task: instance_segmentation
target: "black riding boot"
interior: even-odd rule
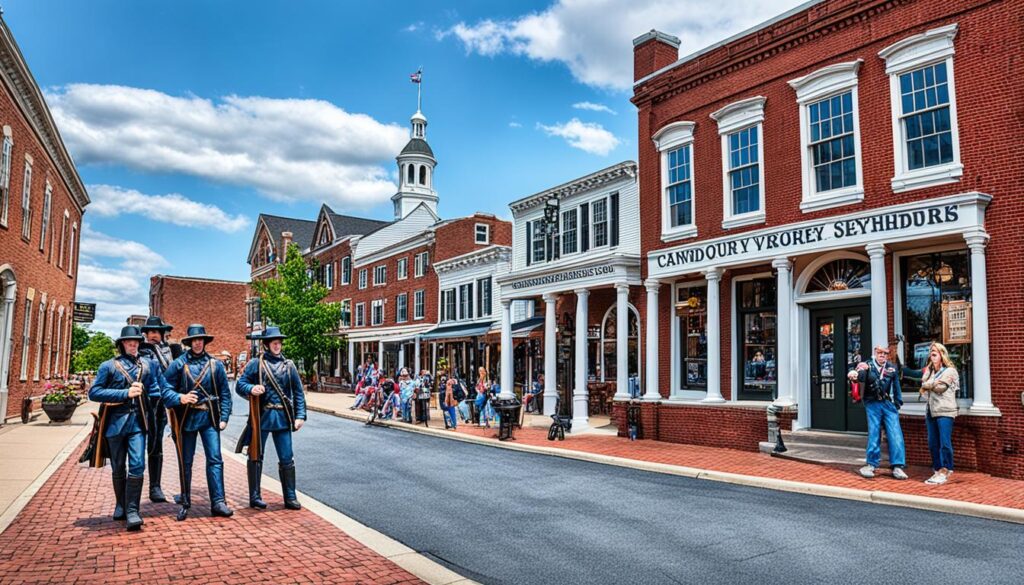
[[[127,530],[132,531],[139,530],[143,524],[143,520],[139,513],[141,496],[143,485],[143,477],[128,477],[126,481],[126,494],[125,498],[126,510]]]
[[[179,504],[180,506],[176,516],[176,521],[182,521],[186,519],[191,505],[191,470],[187,468],[184,478],[185,485],[182,486],[181,494],[175,496],[175,502]]]
[[[149,457],[149,498],[151,502],[158,503],[168,502],[161,488],[161,482],[163,462],[163,454],[154,454]]]
[[[279,472],[283,490],[282,489],[285,502],[285,507],[288,509],[297,510],[302,508],[297,499],[296,494],[295,463],[293,462],[288,464],[279,464]]]
[[[253,508],[264,509],[268,506],[262,499],[261,492],[261,481],[263,461],[247,461],[247,468],[249,492],[249,506]]]
[[[112,477],[113,487],[115,495],[116,501],[115,509],[112,518],[117,521],[125,520],[125,503],[126,485],[126,476],[114,474]]]

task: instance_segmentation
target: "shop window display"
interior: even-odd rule
[[[702,286],[678,288],[675,307],[679,326],[679,344],[682,375],[680,381],[682,389],[705,389],[707,385],[707,312],[706,287]]]
[[[776,396],[777,371],[776,348],[777,323],[776,302],[776,281],[770,278],[739,282],[737,286],[738,310],[738,323],[741,328],[737,337],[740,341],[739,356],[741,386],[739,391],[738,399],[769,400]]]

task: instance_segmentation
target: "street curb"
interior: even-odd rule
[[[430,428],[391,421],[381,421],[376,423],[396,429],[509,450],[534,453],[632,469],[759,488],[877,504],[902,507],[981,518],[1019,524],[1024,524],[1024,509],[1019,509],[900,493],[835,486],[732,473],[637,460],[607,455],[549,447],[517,444]],[[366,422],[364,415],[307,405],[307,409],[360,422]]]
[[[476,583],[432,560],[396,540],[357,521],[303,492],[296,490],[297,495],[303,507],[325,520],[358,542],[430,585],[476,585]],[[264,473],[261,481],[263,487],[281,496],[283,492],[280,481]],[[232,459],[244,465],[248,458],[222,446],[222,456]]]
[[[73,436],[58,453],[50,463],[40,474],[9,506],[0,517],[0,535],[4,532],[13,522],[19,514],[54,473],[59,469],[90,433],[93,425],[89,422],[83,426],[81,430]]]

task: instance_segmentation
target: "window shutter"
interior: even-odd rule
[[[526,224],[526,265],[529,266],[532,261],[532,222],[527,221]]]
[[[589,203],[584,203],[580,205],[580,225],[579,230],[580,252],[585,252],[589,250]]]
[[[617,192],[610,195],[611,216],[610,243],[611,247],[616,247],[619,243],[619,193]]]

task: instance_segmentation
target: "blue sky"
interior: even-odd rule
[[[408,139],[408,118],[415,111],[416,89],[408,74],[424,67],[424,112],[429,121],[427,136],[439,161],[435,183],[442,217],[456,217],[480,210],[507,217],[510,201],[636,155],[636,115],[628,100],[632,66],[631,39],[654,27],[682,38],[684,55],[797,5],[795,0],[701,2],[694,0],[562,0],[534,2],[269,2],[7,0],[3,14],[47,98],[94,202],[86,211],[78,300],[99,303],[96,328],[112,332],[131,313],[146,313],[148,275],[158,273],[245,280],[249,272],[245,261],[255,219],[260,212],[311,218],[325,200],[338,212],[387,219],[393,214],[389,199],[396,183],[394,157]]]

